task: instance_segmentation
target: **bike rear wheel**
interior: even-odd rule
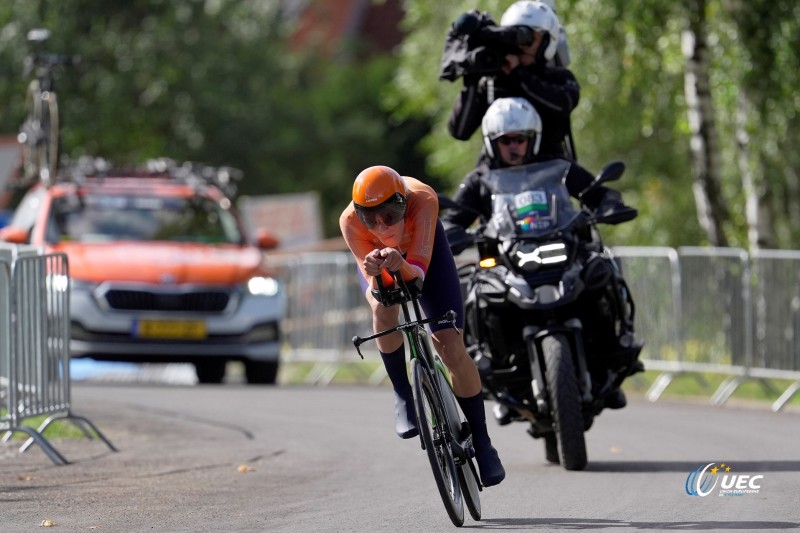
[[[447,431],[447,418],[443,407],[438,400],[426,368],[415,358],[412,362],[413,378],[413,391],[417,418],[420,435],[427,453],[439,492],[446,510],[453,524],[457,526],[463,525],[464,519],[464,508],[458,473],[453,458],[453,453],[445,435]]]
[[[482,512],[480,498],[480,491],[475,470],[474,462],[471,459],[458,467],[459,481],[462,490],[463,498],[470,515],[474,520],[479,521],[482,516]]]
[[[464,502],[472,518],[477,521],[481,519],[480,488],[477,479],[474,463],[470,457],[457,465],[459,482]],[[451,385],[446,376],[444,369],[437,360],[437,377],[451,433],[457,440],[462,441],[466,439],[469,426],[462,420],[456,399],[452,391]]]

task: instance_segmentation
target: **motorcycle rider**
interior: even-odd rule
[[[489,107],[481,122],[486,158],[472,171],[466,175],[455,194],[454,200],[460,204],[478,211],[488,218],[491,214],[491,194],[484,186],[481,180],[492,169],[557,159],[541,153],[540,149],[543,135],[543,122],[536,110],[526,99],[518,97],[496,99]],[[583,198],[584,203],[599,214],[607,223],[620,223],[636,218],[638,210],[625,205],[622,201],[620,193],[612,189],[600,186],[587,193]],[[594,175],[573,161],[565,180],[570,194],[575,198],[594,181]],[[468,228],[477,218],[474,212],[464,209],[449,209],[442,218],[448,228],[448,237]]]
[[[554,61],[561,36],[561,25],[553,9],[543,1],[523,0],[514,3],[506,10],[501,19],[500,26],[529,26],[534,32],[534,40],[529,46],[521,46],[518,54],[508,54],[501,72],[494,76],[464,75],[464,85],[455,102],[448,120],[448,130],[453,137],[459,140],[468,140],[481,124],[482,118],[494,98],[519,96],[527,99],[537,110],[543,124],[539,150],[542,157],[561,157],[576,159],[571,137],[570,114],[579,102],[580,87],[573,73],[565,66],[556,66]]]
[[[341,232],[357,263],[361,286],[372,311],[374,332],[382,331],[398,325],[398,306],[384,307],[373,295],[371,290],[377,287],[375,279],[384,269],[402,274],[405,280],[421,277],[424,281],[420,303],[427,317],[440,316],[452,309],[458,311],[456,327],[463,330],[463,304],[456,267],[442,224],[438,219],[438,197],[431,187],[412,177],[401,177],[394,169],[384,166],[372,166],[359,173],[353,185],[352,200],[340,217]],[[461,334],[448,324],[429,324],[434,347],[451,374],[454,394],[472,430],[476,459],[484,486],[496,485],[505,478],[505,470],[488,435],[480,379],[476,366],[467,353]],[[402,333],[396,332],[376,339],[381,356],[395,393],[395,425],[397,434],[402,438],[411,438],[418,435],[412,392],[408,378]]]
[[[470,241],[465,231],[476,220],[478,212],[488,220],[492,213],[491,191],[484,185],[483,178],[493,169],[521,165],[555,158],[540,157],[539,150],[542,134],[542,121],[533,106],[524,98],[512,97],[495,100],[489,107],[482,121],[482,131],[487,158],[465,177],[456,192],[453,199],[460,207],[448,209],[442,218],[451,247],[457,255]],[[620,193],[601,185],[583,196],[583,202],[606,222],[615,224],[634,219],[639,211],[623,204]],[[576,197],[593,182],[594,178],[590,172],[573,161],[565,178],[565,184],[571,196]],[[606,405],[611,408],[623,408],[626,403],[624,393],[618,389],[607,396]],[[501,424],[509,423],[512,418],[506,407],[499,404],[494,409],[496,417]]]

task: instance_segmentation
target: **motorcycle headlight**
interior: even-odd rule
[[[567,261],[568,257],[568,251],[565,243],[558,241],[544,244],[528,242],[520,244],[514,252],[513,257],[516,264],[520,269],[527,271],[534,271],[541,266],[557,264]]]
[[[275,296],[279,291],[280,286],[278,281],[271,277],[266,277],[258,276],[250,279],[247,284],[248,292],[253,295],[268,296]]]

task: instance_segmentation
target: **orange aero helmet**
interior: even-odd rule
[[[403,178],[394,170],[386,166],[373,166],[362,171],[357,177],[353,185],[352,196],[356,213],[363,224],[369,229],[373,229],[379,222],[388,227],[397,224],[405,215],[408,191]]]

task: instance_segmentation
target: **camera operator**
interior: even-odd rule
[[[511,5],[501,17],[500,29],[529,29],[530,39],[519,39],[516,47],[505,47],[502,65],[498,63],[493,73],[486,72],[491,68],[479,68],[468,65],[455,75],[463,74],[464,86],[457,98],[448,120],[448,130],[453,137],[460,140],[468,140],[481,124],[482,117],[494,99],[504,97],[523,97],[532,103],[541,117],[543,125],[543,135],[539,152],[541,158],[561,157],[576,159],[571,137],[570,114],[578,104],[580,87],[573,73],[565,67],[555,66],[554,60],[559,43],[561,25],[552,8],[542,1],[523,0]],[[466,13],[455,22],[448,41],[452,39],[454,33],[466,33],[491,37],[498,30],[483,23],[483,28],[476,28]],[[449,78],[443,74],[442,78],[453,79],[453,74]],[[468,46],[474,47],[472,39]],[[493,42],[485,48],[494,47]]]

